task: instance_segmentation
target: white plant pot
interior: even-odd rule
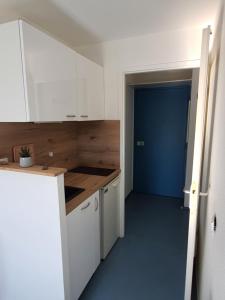
[[[20,157],[20,167],[27,168],[27,167],[31,167],[32,165],[32,157]]]

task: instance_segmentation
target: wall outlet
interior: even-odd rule
[[[51,151],[48,153],[49,157],[53,157],[54,155],[53,151]]]

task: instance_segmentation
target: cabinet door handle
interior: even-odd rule
[[[112,184],[113,187],[117,187],[119,184],[119,179],[117,179],[113,181]]]
[[[75,115],[71,115],[73,114],[69,115],[66,115],[67,118],[73,118],[77,116]]]
[[[87,116],[89,115],[80,115],[80,117],[85,118],[89,117]]]
[[[85,210],[86,209],[90,206],[90,202],[89,201],[86,205],[81,208],[81,210]]]
[[[107,193],[108,192],[108,188],[107,187],[104,191],[104,193]]]
[[[95,196],[95,211],[97,211],[99,206],[99,203],[97,198]]]

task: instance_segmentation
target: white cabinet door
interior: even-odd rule
[[[90,62],[89,71],[90,77],[88,83],[88,99],[89,111],[90,119],[93,120],[104,120],[105,116],[104,94],[103,68],[102,67],[92,62]]]
[[[24,94],[23,68],[22,63],[20,41],[19,28],[18,21],[8,23],[0,25],[0,107],[1,105],[0,114],[0,122],[23,122],[27,121],[26,104]]]
[[[92,266],[92,272],[94,273],[98,266],[100,262],[100,220],[99,201],[99,191],[97,191],[92,197],[93,206],[92,221],[92,227],[93,229],[91,233],[91,240],[93,252],[92,261],[93,261]]]
[[[101,215],[102,219],[102,228],[101,226],[102,233],[101,231],[102,237],[102,244],[101,255],[104,260],[117,240],[119,236],[119,186],[120,182],[119,178],[116,178],[116,179],[106,186],[102,191],[103,195],[102,196],[102,201],[101,203],[102,207],[102,211]]]
[[[98,198],[98,193],[89,198],[85,201],[67,216],[68,241],[69,249],[69,259],[70,277],[71,295],[73,300],[78,299],[78,298],[87,284],[97,267],[100,262],[100,240],[99,217],[99,211]]]
[[[77,70],[78,76],[77,80],[78,88],[78,110],[79,120],[84,121],[89,120],[90,116],[89,115],[88,96],[88,92],[89,72],[89,67],[88,60],[82,56],[78,54],[77,55]]]
[[[65,121],[76,120],[77,110],[77,91],[76,56],[74,51],[58,41],[46,34],[24,22],[20,20],[20,28],[22,43],[22,50],[24,65],[24,73],[26,86],[26,90],[29,106],[29,119],[32,121],[38,121],[42,122],[47,121]]]
[[[81,55],[77,54],[77,62],[78,84],[78,96],[79,118],[80,121],[95,120],[104,120],[104,95],[103,68],[91,61]]]
[[[68,241],[69,263],[70,286],[71,292],[71,300],[79,299],[78,298],[82,290],[84,285],[83,280],[84,275],[83,274],[84,271],[82,258],[84,257],[83,254],[84,248],[83,250],[82,220],[81,215],[79,209],[77,208],[70,213],[67,217],[67,237]]]

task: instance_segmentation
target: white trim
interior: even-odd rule
[[[158,71],[175,70],[184,69],[188,69],[199,68],[200,66],[200,59],[195,59],[197,60],[189,60],[172,62],[162,63],[146,65],[134,66],[127,67],[123,72],[123,73],[128,74],[141,73]]]
[[[124,237],[125,233],[125,175],[124,177],[125,169],[125,102],[126,90],[125,86],[126,82],[125,77],[127,74],[138,73],[148,72],[173,70],[193,68],[200,68],[200,59],[196,60],[179,61],[164,63],[146,65],[134,66],[127,67],[126,69],[121,71],[119,75],[119,97],[121,97],[119,103],[121,104],[120,127],[120,158],[121,174],[120,197],[120,238]]]
[[[150,86],[165,84],[170,84],[175,83],[179,84],[179,83],[181,84],[185,82],[186,84],[186,82],[190,82],[190,84],[192,80],[191,78],[189,79],[173,80],[169,80],[153,82],[145,82],[134,84],[132,84],[128,83],[129,88],[130,87],[138,88],[142,87],[140,88],[147,86],[147,87]]]

